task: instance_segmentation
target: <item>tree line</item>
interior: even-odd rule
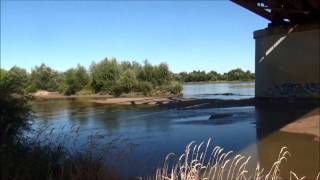
[[[150,64],[147,60],[142,63],[126,61],[119,62],[114,58],[110,59],[106,58],[97,63],[93,62],[88,69],[81,65],[68,69],[64,72],[60,72],[44,64],[32,68],[30,73],[23,68],[15,66],[8,70],[1,69],[1,84],[12,92],[19,92],[30,93],[38,90],[57,91],[66,95],[71,95],[76,94],[80,95],[96,93],[118,96],[125,94],[131,94],[136,95],[140,94],[147,95],[174,94],[179,94],[182,89],[181,83],[186,82],[221,81],[250,81],[254,80],[254,73],[240,69],[235,69],[223,74],[220,74],[214,71],[207,72],[203,71],[198,71],[175,73],[171,72],[167,64],[163,63],[156,65]]]
[[[194,71],[187,73],[189,72],[181,72],[177,74],[175,74],[175,78],[177,81],[186,82],[206,82],[213,81],[211,82],[220,81],[254,81],[255,79],[255,74],[249,71],[243,71],[242,69],[238,68],[236,69],[230,70],[229,72],[221,74],[214,71],[207,72],[203,71]]]
[[[36,92],[37,90],[58,91],[66,95],[81,94],[89,94],[93,93],[108,94],[118,96],[131,93],[147,95],[164,94],[179,94],[182,89],[181,83],[175,80],[173,74],[166,63],[161,63],[157,65],[150,64],[147,60],[143,63],[125,61],[119,62],[114,58],[110,59],[106,58],[97,63],[92,63],[88,69],[81,65],[78,65],[63,72],[55,70],[44,64],[32,68],[31,73],[20,67],[14,66],[8,71],[1,69],[1,84],[9,89],[13,92],[27,92],[25,93]]]

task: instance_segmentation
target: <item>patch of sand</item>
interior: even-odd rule
[[[315,136],[315,139],[319,141],[320,139],[320,107],[317,107],[310,112],[306,114],[297,120],[287,125],[280,129],[280,131],[288,132],[293,133],[306,134]]]
[[[31,96],[37,99],[65,99],[82,98],[92,98],[94,99],[99,98],[103,98],[112,97],[109,95],[91,94],[87,95],[73,95],[67,96],[58,92],[51,92],[43,90],[40,90],[36,92],[31,94]]]

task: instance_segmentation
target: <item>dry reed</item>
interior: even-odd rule
[[[233,151],[224,152],[224,149],[215,145],[210,154],[209,150],[211,139],[209,139],[204,147],[204,141],[196,145],[194,141],[187,145],[183,154],[171,165],[169,160],[173,153],[168,154],[165,159],[163,166],[157,169],[154,179],[159,180],[230,180],[278,180],[282,179],[299,180],[305,179],[307,177],[300,177],[295,173],[292,170],[287,177],[280,177],[280,165],[291,155],[286,147],[282,147],[280,151],[277,159],[272,166],[269,171],[265,171],[265,169],[261,168],[259,163],[257,163],[256,168],[250,172],[247,168],[251,156],[246,157],[242,155],[232,155]],[[320,180],[320,171],[316,179],[316,180]]]

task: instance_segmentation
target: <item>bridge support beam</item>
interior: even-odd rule
[[[306,25],[297,25],[293,27],[269,27],[266,29],[255,31],[254,35],[256,47],[255,58],[256,87],[255,92],[256,97],[320,97],[320,24],[310,24]]]

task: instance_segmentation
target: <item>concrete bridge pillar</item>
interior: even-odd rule
[[[291,27],[269,27],[265,29],[256,31],[254,33],[255,42],[256,46],[255,59],[256,87],[255,92],[256,97],[320,97],[320,24],[309,24],[307,25],[298,25]]]

